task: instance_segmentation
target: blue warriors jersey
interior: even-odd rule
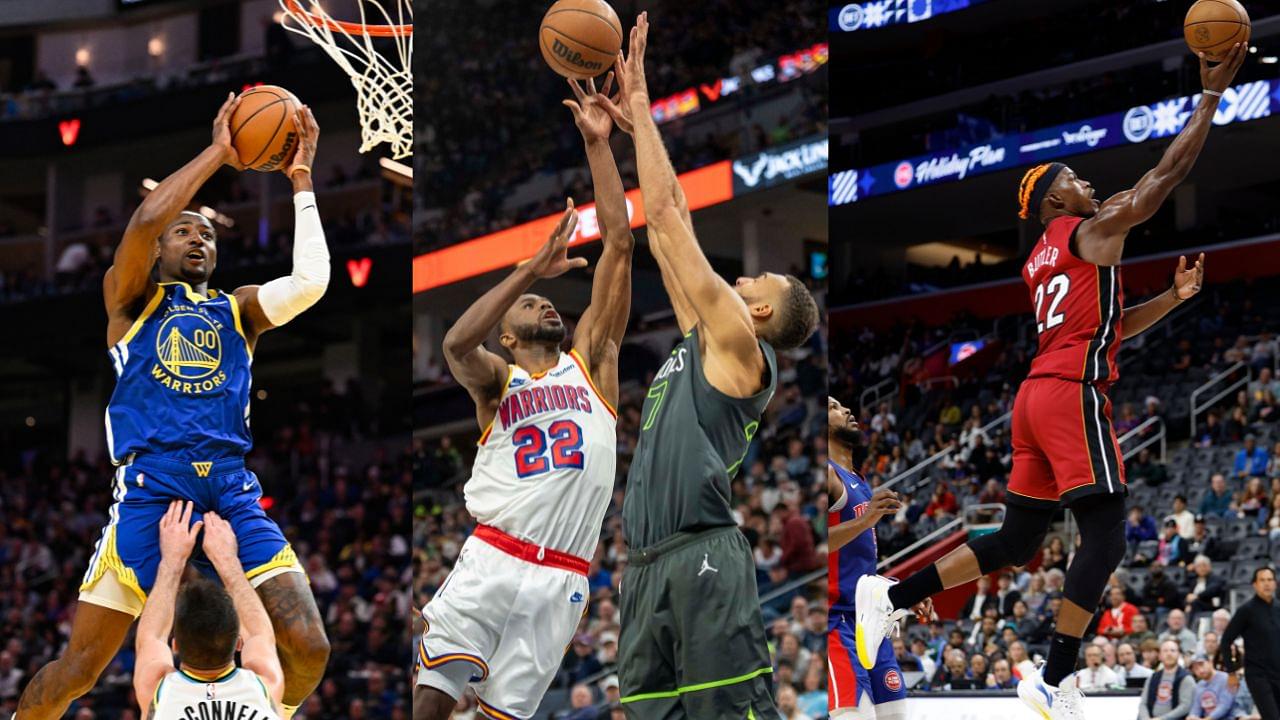
[[[243,456],[252,446],[249,425],[251,357],[243,332],[238,303],[232,295],[210,290],[208,298],[197,293],[188,285],[180,282],[160,284],[125,337],[108,351],[118,380],[106,412],[107,447],[114,464],[126,463],[131,455],[158,455],[183,463],[204,463],[222,458]]]
[[[836,552],[829,555],[829,607],[833,614],[840,612],[854,613],[855,588],[860,577],[876,574],[877,556],[877,545],[874,527],[852,539]],[[832,507],[829,513],[828,528],[852,520],[867,512],[872,495],[871,487],[856,474],[829,460],[829,467],[833,469],[845,489],[845,500]]]

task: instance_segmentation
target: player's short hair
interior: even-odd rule
[[[816,330],[819,320],[819,311],[815,299],[801,280],[791,275],[786,275],[787,287],[775,310],[774,316],[762,326],[760,337],[777,350],[788,350],[801,346]]]
[[[232,599],[223,587],[205,578],[197,578],[184,583],[177,596],[175,612],[174,635],[178,653],[182,662],[196,669],[212,670],[224,667],[233,661],[239,636],[239,621]]]

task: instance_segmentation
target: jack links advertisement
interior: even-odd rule
[[[811,137],[752,155],[744,156],[733,161],[733,196],[738,196],[746,192],[769,188],[811,173],[826,171],[828,164],[828,139],[825,135]]]
[[[1197,94],[1133,107],[1128,110],[1026,133],[996,138],[985,144],[920,156],[867,168],[833,172],[829,179],[829,206],[838,206],[877,196],[947,181],[959,181],[969,176],[1024,166],[1062,157],[1128,144],[1171,137],[1179,132],[1201,97]],[[1217,126],[1252,120],[1280,113],[1280,80],[1262,80],[1229,88],[1223,95],[1213,121]]]

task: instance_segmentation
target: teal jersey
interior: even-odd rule
[[[243,331],[237,300],[231,295],[210,290],[208,298],[200,295],[182,282],[160,284],[125,337],[108,351],[118,380],[106,411],[106,437],[112,462],[122,465],[133,455],[160,455],[181,463],[210,461],[247,454],[252,445],[249,424],[251,357]]]
[[[630,467],[623,508],[624,532],[631,548],[646,548],[678,532],[736,525],[731,508],[730,482],[739,470],[760,423],[760,419],[776,388],[777,362],[773,348],[763,341],[758,342],[767,365],[763,388],[750,398],[733,398],[714,388],[705,377],[697,327],[693,329],[673,351],[656,375],[643,404],[639,442]]]

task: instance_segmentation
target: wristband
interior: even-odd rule
[[[310,174],[311,172],[311,167],[307,165],[299,164],[290,168],[288,172],[289,177],[292,178],[295,173],[301,171],[305,171]]]
[[[1207,94],[1212,96],[1219,97],[1219,98],[1223,96],[1222,92],[1215,91],[1204,89],[1202,91],[1203,94]]]

